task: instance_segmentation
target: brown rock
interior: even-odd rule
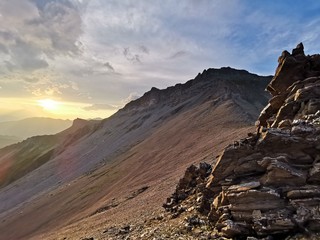
[[[320,190],[317,186],[313,186],[317,188],[306,189],[302,189],[292,190],[288,192],[287,193],[287,198],[294,199],[308,198],[313,197],[320,197]]]
[[[232,238],[238,235],[243,234],[249,234],[250,232],[246,227],[246,226],[240,223],[233,222],[232,220],[228,220],[223,223],[225,225],[221,230],[221,232],[223,236],[228,238]]]
[[[299,54],[305,55],[304,52],[304,48],[303,43],[300,42],[292,51],[292,56],[301,55]]]
[[[281,199],[279,194],[275,191],[271,189],[263,188],[265,189],[257,190],[249,190],[244,192],[236,193],[231,193],[227,194],[227,197],[230,203],[230,210],[237,211],[249,211],[258,210],[264,211],[274,209],[281,208],[285,206],[285,203],[283,199]]]
[[[292,186],[298,186],[302,185],[306,183],[306,174],[303,172],[299,170],[293,168],[289,165],[283,162],[276,160],[272,160],[268,166],[267,169],[267,174],[262,177],[261,180],[265,186],[285,186],[287,185]]]
[[[278,128],[283,129],[290,129],[292,125],[292,121],[289,119],[284,119],[286,120],[281,120],[278,125]]]
[[[259,181],[251,181],[253,182],[240,183],[242,184],[234,185],[230,186],[228,189],[229,192],[241,192],[246,191],[252,189],[258,188],[261,185]]]
[[[277,95],[270,99],[269,104],[270,102],[271,107],[276,110],[278,110],[283,104],[287,97],[287,94],[279,94],[281,95]]]

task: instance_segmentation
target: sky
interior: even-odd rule
[[[320,53],[320,2],[316,0],[255,0],[183,0],[179,1],[165,0],[6,0],[0,0],[0,122],[28,117],[49,117],[66,119],[83,118],[106,118],[130,101],[142,95],[152,87],[163,88],[188,81],[205,69],[228,66],[263,75],[273,75],[277,64],[277,59],[283,50],[291,50],[300,42],[304,43],[306,54]]]

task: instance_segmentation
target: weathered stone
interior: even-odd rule
[[[232,219],[235,221],[241,222],[242,221],[251,222],[253,217],[252,218],[252,214],[251,211],[231,211]]]
[[[276,116],[276,120],[274,122],[271,127],[278,127],[278,124],[283,120],[288,119],[293,120],[294,118],[294,117],[299,110],[300,108],[300,103],[298,102],[292,101],[294,102],[290,102],[282,106],[279,110]]]
[[[320,184],[320,163],[315,163],[317,164],[313,164],[315,165],[310,169],[309,174],[308,182],[313,183],[315,183]]]
[[[306,174],[303,172],[299,170],[293,168],[289,165],[283,162],[276,160],[271,160],[271,161],[267,168],[267,174],[262,177],[261,180],[262,181],[264,185],[279,186],[291,185],[298,186],[302,185],[306,183]]]
[[[313,197],[320,197],[320,189],[318,188],[314,188],[312,189],[300,189],[292,190],[287,192],[287,198],[294,199],[308,198]]]
[[[297,90],[295,94],[294,101],[301,101],[299,102],[305,101],[311,99],[316,99],[320,97],[320,84],[318,83],[313,83],[315,84],[311,84],[308,86]]]
[[[283,104],[287,96],[286,94],[281,94],[283,95],[277,95],[272,98],[271,98],[269,102],[271,107],[276,110],[280,109],[280,108]]]
[[[280,218],[265,217],[259,221],[255,221],[253,226],[254,230],[258,233],[259,236],[265,236],[271,234],[283,234],[290,231],[295,229],[295,225],[292,221],[292,220],[288,218],[278,217]]]
[[[233,192],[241,192],[256,188],[260,186],[260,182],[258,181],[251,181],[253,182],[242,183],[237,185],[233,185],[228,188],[228,191]]]
[[[283,119],[285,120],[281,120],[278,125],[279,128],[282,129],[287,129],[291,128],[292,122],[290,119]]]
[[[265,172],[265,169],[260,166],[257,162],[257,160],[252,160],[239,165],[238,167],[234,169],[234,173],[236,177],[240,177],[241,178],[242,176],[257,175],[261,173]]]
[[[293,56],[288,56],[280,63],[279,64],[274,77],[271,82],[268,86],[267,89],[274,95],[286,90],[291,84],[298,80],[303,79],[304,69],[305,65],[307,64],[307,60],[305,58],[299,59],[298,59]]]
[[[281,199],[279,194],[273,190],[269,189],[265,188],[267,189],[255,190],[249,190],[244,192],[236,193],[231,193],[227,194],[227,197],[230,203],[229,208],[233,211],[251,211],[259,209],[259,210],[264,211],[272,209],[275,209],[284,207],[285,205],[284,199]]]
[[[225,225],[221,230],[222,235],[228,238],[232,238],[238,235],[243,234],[248,234],[251,232],[242,224],[231,221],[233,220],[228,220],[223,223]]]
[[[261,112],[258,118],[258,124],[256,125],[260,126],[267,127],[267,122],[270,117],[277,113],[277,109],[275,109],[271,106],[270,102]]]
[[[292,55],[295,56],[300,54],[304,55],[304,47],[302,43],[300,43],[296,46],[297,47],[292,50]]]
[[[320,198],[316,197],[312,197],[310,198],[296,199],[290,200],[290,204],[294,206],[295,207],[303,206],[314,207],[314,206],[319,208],[320,207],[319,203],[320,205]]]
[[[214,208],[217,209],[221,206],[228,204],[228,202],[225,195],[224,191],[221,191],[219,195],[214,199],[213,204]]]

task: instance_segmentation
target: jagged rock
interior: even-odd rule
[[[223,236],[228,238],[232,238],[236,236],[244,233],[248,234],[250,233],[249,231],[244,224],[240,223],[233,222],[232,220],[227,220],[222,224],[224,225],[220,230]]]
[[[264,211],[280,208],[284,207],[285,203],[278,193],[272,189],[265,188],[260,190],[249,190],[238,193],[230,193],[226,195],[230,204],[229,209],[233,211],[251,211],[259,209],[259,210]]]
[[[196,187],[200,189],[202,189],[201,185],[210,174],[212,169],[210,164],[203,162],[199,164],[199,167],[192,165],[188,167],[183,178],[180,179],[175,191],[169,199],[168,197],[166,203],[162,205],[166,210],[177,213],[182,213],[176,210],[180,209],[181,208],[176,208],[177,204],[188,197],[189,195],[194,193]],[[204,204],[204,202],[200,208],[205,208]]]
[[[118,233],[120,234],[124,234],[122,235],[127,234],[130,232],[130,225],[126,225],[124,226],[121,228],[120,228]]]
[[[296,48],[292,50],[292,55],[295,56],[300,54],[304,55],[304,47],[302,43],[299,43]]]
[[[308,186],[308,189],[297,189],[291,190],[287,192],[287,198],[292,199],[300,199],[314,197],[320,197],[320,188],[319,190],[318,186]]]
[[[320,163],[315,163],[317,164],[313,164],[315,165],[310,169],[309,174],[308,182],[315,183],[316,183],[320,184]]]
[[[267,168],[267,172],[261,179],[264,185],[269,186],[269,185],[276,186],[281,186],[290,185],[297,186],[302,185],[306,183],[306,174],[303,172],[299,170],[292,168],[290,165],[280,161],[276,160],[271,160]]]
[[[243,183],[236,185],[234,185],[228,188],[228,192],[229,191],[234,193],[235,192],[241,192],[253,189],[259,187],[261,185],[259,181],[253,181],[251,182]]]

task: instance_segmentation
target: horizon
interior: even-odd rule
[[[141,1],[137,3],[132,1],[72,0],[5,0],[0,3],[0,27],[0,53],[2,60],[0,67],[0,103],[0,122],[16,120],[32,117],[46,117],[62,119],[88,118],[108,118],[127,103],[139,97],[153,87],[163,89],[178,83],[183,83],[194,77],[205,69],[227,67],[246,70],[259,75],[273,75],[277,64],[277,59],[283,50],[290,50],[300,42],[304,43],[306,55],[319,52],[320,18],[319,14],[320,4],[316,1],[281,1],[255,2],[234,0],[226,2],[222,1],[196,1],[190,0],[177,3],[166,1]]]

